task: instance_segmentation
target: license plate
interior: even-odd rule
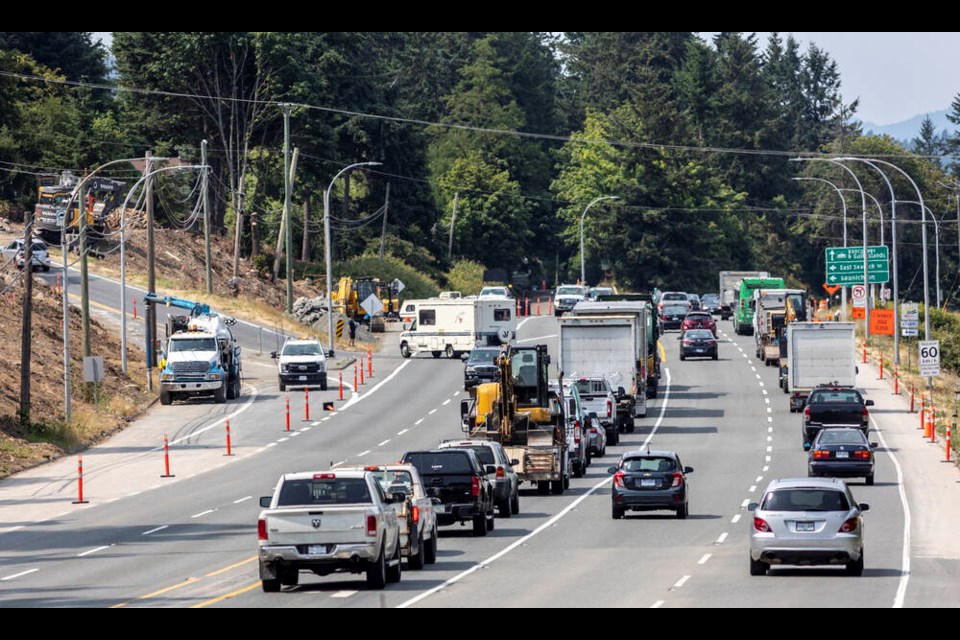
[[[298,377],[299,381],[305,381],[307,380],[307,376],[306,375],[302,375]]]
[[[848,459],[849,457],[849,452],[845,451],[836,451],[835,454],[836,458],[841,459]]]
[[[307,548],[308,555],[324,555],[328,553],[327,549],[327,545],[309,545]]]
[[[698,348],[694,350],[696,351],[694,352],[698,353],[702,353],[706,350],[702,348]]]
[[[443,504],[435,505],[435,509],[436,513],[446,513],[447,511],[447,505]]]
[[[658,483],[656,479],[642,479],[640,484],[641,488],[655,488]]]
[[[815,522],[796,522],[796,530],[799,532],[815,532]]]

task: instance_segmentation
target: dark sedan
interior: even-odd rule
[[[623,455],[618,465],[607,469],[613,476],[613,484],[611,489],[612,503],[612,519],[622,519],[627,510],[645,511],[656,510],[674,510],[677,518],[685,519],[689,512],[687,475],[694,472],[692,467],[683,467],[676,452],[652,451],[648,450],[628,452]]]
[[[864,477],[867,485],[874,485],[874,470],[875,466],[873,449],[877,448],[877,443],[871,443],[859,428],[826,428],[821,430],[810,448],[808,462],[808,477],[822,476],[839,478]]]
[[[681,329],[682,323],[689,311],[689,304],[680,305],[668,303],[661,312],[660,317],[660,332],[662,333],[668,330]]]
[[[719,296],[715,294],[706,294],[701,297],[701,306],[702,310],[707,311],[713,315],[721,315],[721,305]]]
[[[718,344],[716,339],[711,331],[704,329],[693,329],[685,332],[680,339],[680,352],[679,357],[681,361],[691,357],[710,358],[714,360],[718,360]]]

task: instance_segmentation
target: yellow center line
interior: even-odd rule
[[[257,560],[259,556],[253,556],[229,566],[223,568],[203,576],[209,578],[226,572]]]
[[[256,582],[226,594],[189,607],[192,608],[204,608],[209,606],[237,596],[257,588],[261,586],[261,581]]]
[[[661,342],[658,339],[657,345],[660,352],[662,362],[666,362],[667,358],[666,357],[665,350]]]
[[[135,601],[150,599],[195,583],[200,581],[204,578],[208,578],[216,576],[250,563],[256,561],[259,556],[253,556],[238,562],[204,575],[203,578],[195,577],[188,578],[184,581],[138,597],[133,600],[128,601],[111,606],[110,608],[120,608],[125,607]],[[223,598],[230,597],[234,594],[229,594]]]

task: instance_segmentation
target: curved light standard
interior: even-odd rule
[[[884,221],[882,207],[877,198],[867,191],[865,195],[873,201],[877,208],[879,216],[879,226],[880,234],[879,243],[881,246],[885,245]],[[856,189],[844,189],[841,191],[850,192],[856,192]],[[881,283],[881,292],[886,287]]]
[[[899,204],[909,204],[923,207],[926,213],[928,213],[935,226],[935,253],[936,257],[935,270],[936,289],[937,307],[939,308],[942,304],[942,295],[940,273],[940,246],[939,242],[940,234],[940,222],[936,218],[933,211],[928,207],[917,201],[906,201],[900,200]]]
[[[847,248],[847,208],[843,192],[844,190],[839,188],[836,184],[823,178],[815,177],[794,177],[793,180],[798,181],[815,181],[825,183],[832,187],[840,198],[842,206],[843,216],[843,246]],[[841,302],[842,308],[841,312],[844,319],[846,319],[847,309],[846,290],[846,286],[841,285]]]
[[[590,208],[595,204],[604,200],[615,200],[620,198],[617,196],[600,196],[591,201],[582,212],[580,220],[580,248],[581,270],[581,285],[586,286],[585,270],[584,225],[585,217]]]
[[[332,301],[332,263],[330,217],[330,196],[334,183],[341,175],[350,170],[359,167],[383,166],[378,162],[363,162],[351,164],[345,167],[334,176],[324,194],[324,224],[325,246],[325,255],[328,325],[328,352],[330,356],[334,355],[333,308]],[[288,260],[292,259],[289,254]]]

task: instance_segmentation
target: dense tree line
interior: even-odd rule
[[[884,155],[918,180],[938,217],[951,209],[952,193],[937,184],[957,181],[960,137],[937,133],[928,122],[908,151],[890,139],[863,136],[854,119],[858,102],[843,97],[840,70],[825,50],[774,34],[764,43],[751,34],[723,31],[708,41],[690,32],[332,32],[116,32],[109,53],[86,33],[0,32],[0,113],[0,199],[30,205],[37,173],[64,168],[76,169],[146,152],[197,161],[201,139],[209,140],[218,231],[232,236],[240,224],[241,255],[274,250],[283,196],[283,103],[292,103],[292,144],[300,150],[294,190],[296,247],[308,232],[306,259],[320,258],[323,189],[341,168],[356,161],[382,162],[374,171],[354,171],[333,190],[334,251],[339,261],[380,249],[380,218],[389,191],[386,250],[439,280],[455,261],[467,258],[488,267],[537,272],[550,281],[576,278],[580,270],[579,233],[584,206],[599,195],[619,196],[590,210],[586,223],[586,268],[590,282],[609,276],[626,288],[674,287],[709,291],[720,269],[766,268],[817,289],[823,278],[823,250],[843,237],[837,193],[822,184],[792,180],[800,176],[828,177],[844,188],[854,187],[843,171],[822,163],[793,163],[790,158],[802,152]],[[916,292],[921,282],[909,277],[919,265],[917,211],[901,205],[903,289]],[[866,187],[887,207],[891,196],[877,173],[857,167]],[[897,199],[912,199],[907,183],[896,177]],[[957,252],[949,251],[943,273],[957,272]],[[860,218],[859,197],[847,199],[849,215]],[[850,241],[858,241],[861,226],[850,222]],[[949,117],[960,124],[960,95]]]

